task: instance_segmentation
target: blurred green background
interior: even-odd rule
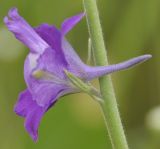
[[[0,149],[89,149],[111,149],[110,145],[106,143],[107,135],[102,115],[96,103],[89,97],[83,94],[70,95],[61,99],[44,117],[40,126],[39,133],[39,140],[36,145],[25,131],[23,125],[23,119],[19,117],[12,111],[19,92],[25,89],[25,83],[23,77],[23,66],[24,60],[28,52],[28,50],[8,32],[3,22],[3,18],[7,13],[10,8],[14,6],[18,8],[20,13],[32,26],[36,26],[44,22],[54,24],[59,28],[61,22],[67,17],[71,16],[83,11],[82,0],[5,0],[0,0],[0,89]],[[153,55],[152,59],[132,69],[116,73],[112,75],[120,111],[126,134],[129,142],[129,146],[133,149],[160,149],[160,68],[160,8],[160,0],[98,0],[98,4],[104,35],[106,45],[108,52],[110,63],[116,63],[142,54],[149,53]],[[67,36],[67,37],[82,59],[86,62],[87,56],[87,51],[88,33],[85,19],[75,27]],[[95,85],[98,83],[95,81]]]

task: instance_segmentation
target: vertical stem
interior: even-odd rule
[[[112,83],[111,78],[110,76],[104,76],[99,79],[101,93],[104,100],[104,102],[100,103],[104,116],[109,134],[111,140],[112,146],[115,149],[128,149],[128,147],[127,143],[119,113],[118,109],[115,95]],[[86,12],[88,25],[90,36],[92,43],[95,56],[96,64],[99,65],[108,65],[107,55],[103,38],[101,26],[97,7],[96,2],[96,0],[83,0],[84,6]]]

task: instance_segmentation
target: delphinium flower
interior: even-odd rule
[[[9,30],[15,35],[15,37],[28,47],[30,51],[26,58],[24,66],[24,76],[27,88],[19,94],[19,99],[15,106],[14,111],[20,116],[25,117],[25,127],[27,131],[35,142],[38,138],[38,128],[41,120],[43,116],[56,102],[61,96],[72,93],[80,92],[80,90],[68,77],[65,72],[70,72],[76,77],[81,79],[85,83],[86,83],[95,78],[112,73],[113,72],[121,70],[126,69],[136,64],[144,61],[152,57],[149,55],[143,55],[118,64],[115,64],[107,66],[97,66],[95,67],[84,64],[70,44],[66,39],[65,36],[84,16],[86,14],[82,13],[67,19],[62,23],[60,30],[55,27],[56,26],[45,24],[41,24],[40,26],[33,28],[19,15],[16,8],[12,8],[4,19],[4,21]]]

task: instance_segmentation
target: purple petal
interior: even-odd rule
[[[85,15],[85,13],[81,13],[77,15],[66,19],[62,24],[61,29],[62,34],[65,35],[80,21]]]
[[[74,89],[72,89],[67,81],[64,71],[65,67],[60,63],[58,61],[55,56],[54,52],[56,52],[53,49],[47,48],[42,55],[40,55],[37,61],[37,65],[34,69],[30,69],[30,61],[31,61],[28,57],[25,63],[25,69],[24,74],[25,76],[25,80],[34,100],[36,101],[38,105],[43,106],[51,106],[49,105],[56,101],[57,98],[65,94],[74,92]],[[45,75],[38,79],[34,77],[34,73],[37,71],[42,71],[46,73]]]
[[[18,101],[15,106],[14,110],[16,113],[17,114],[20,116],[25,117],[29,111],[29,107],[28,109],[29,106],[32,110],[32,107],[34,107],[34,102],[31,100],[32,98],[31,94],[27,91],[29,90],[24,90],[26,91],[21,92],[19,95]]]
[[[32,139],[36,142],[38,139],[38,129],[39,125],[44,113],[45,113],[42,107],[41,107],[37,105],[36,105],[34,109],[30,109],[30,111],[27,115],[25,121],[25,127],[27,131],[30,135]]]
[[[49,44],[52,48],[56,50],[61,49],[61,34],[60,32],[55,26],[51,25],[44,23],[46,24],[42,24],[39,26],[34,28],[34,29],[39,36]]]
[[[37,57],[36,55],[30,53],[27,57],[25,62],[24,69],[24,73],[25,81],[27,85],[27,86],[31,92],[32,93],[38,94],[38,92],[39,88],[44,87],[40,85],[42,84],[43,86],[43,83],[45,87],[47,81],[49,85],[48,84],[49,88],[51,85],[51,90],[53,85],[54,86],[55,83],[53,82],[54,78],[52,77],[52,81],[51,79],[49,82],[46,77],[46,81],[46,82],[43,81],[45,78],[41,81],[43,82],[41,83],[33,76],[33,73],[37,70],[42,70],[47,72],[48,73],[52,73],[52,75],[53,76],[64,78],[63,65],[60,65],[62,64],[58,62],[54,53],[55,51],[49,48],[45,50],[43,54]],[[39,100],[43,100],[43,98],[41,99],[36,99]]]
[[[54,26],[52,26],[47,24],[44,24],[40,25],[41,26],[35,28],[35,30],[39,35],[42,39],[50,45],[54,51],[55,56],[56,54],[56,59],[60,60],[59,61],[59,63],[67,64],[66,63],[65,59],[61,45],[61,41],[62,37],[60,31]]]
[[[15,106],[14,111],[20,116],[25,117],[25,127],[27,131],[30,135],[34,141],[37,141],[38,137],[38,128],[42,117],[45,112],[45,108],[38,106],[36,102],[34,101],[33,101],[31,93],[27,90],[24,91],[20,93],[18,101],[16,105]]]
[[[32,83],[32,79],[33,80],[31,76],[32,76],[33,70],[36,69],[38,63],[37,62],[37,61],[40,56],[40,55],[32,53],[29,53],[29,54],[26,59],[24,65],[24,78],[28,88],[30,88],[31,85],[29,84]]]
[[[73,73],[77,76],[81,78],[85,78],[86,77],[86,73],[85,70],[87,66],[85,65],[77,54],[68,41],[64,38],[62,40],[62,46],[64,55],[66,60],[68,64],[68,71],[72,72]]]
[[[36,28],[35,27],[35,31],[53,48],[51,49],[46,49],[46,51],[43,57],[46,57],[45,60],[42,61],[46,63],[46,64],[44,68],[48,66],[48,65],[51,66],[52,64],[52,68],[48,70],[50,70],[50,72],[54,72],[59,75],[65,69],[67,69],[72,72],[81,77],[82,74],[83,76],[85,64],[83,63],[75,51],[66,39],[61,35],[60,31],[53,26],[47,25],[48,24],[43,24]],[[47,57],[50,57],[48,60],[47,59]],[[51,54],[46,54],[49,53]],[[51,60],[50,62],[49,59]],[[40,59],[39,61],[41,61]]]
[[[66,69],[67,69],[67,65],[64,64],[66,63],[62,63],[58,58],[57,60],[57,55],[55,54],[55,50],[54,50],[50,48],[49,48],[45,50],[45,52],[41,55],[37,61],[38,62],[37,69],[39,69],[47,71],[53,74],[58,77],[63,78],[64,78],[64,74],[63,70]]]
[[[9,12],[8,14],[9,15],[4,18],[4,21],[9,30],[14,33],[15,37],[31,49],[32,52],[41,53],[47,48],[50,46],[43,40],[42,39],[34,30],[18,13],[17,9],[16,8],[12,8]]]
[[[131,59],[127,61],[122,62],[122,63],[110,65],[108,66],[103,66],[93,67],[89,67],[86,69],[87,75],[86,81],[87,80],[91,80],[97,77],[102,77],[100,76],[106,75],[113,72],[121,70],[127,69],[131,67],[137,65],[135,64],[141,63],[151,58],[153,56],[149,55],[144,55],[134,58]]]
[[[63,85],[57,85],[51,82],[43,81],[44,82],[40,81],[38,81],[33,84],[31,85],[35,85],[32,88],[32,92],[34,100],[36,101],[38,105],[43,106],[49,106],[53,103],[57,101],[55,100],[59,99],[57,98],[61,96],[62,92],[64,92],[64,91],[66,87]]]
[[[29,89],[34,99],[40,106],[47,106],[54,102],[61,94],[62,91],[68,88],[67,83],[65,86],[65,78],[63,70],[65,68],[57,60],[54,53],[55,51],[49,48],[45,50],[45,51],[38,59],[36,68],[31,71],[31,73],[28,69],[27,64],[26,62],[25,67],[26,65],[25,70],[26,68],[25,74],[26,82]],[[39,79],[36,79],[33,75],[35,71],[39,71],[40,70],[45,71],[47,75],[48,73],[48,76],[46,75],[43,77]]]

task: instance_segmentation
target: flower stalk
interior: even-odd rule
[[[100,88],[101,93],[103,101],[105,102],[100,102],[100,103],[103,113],[108,131],[111,140],[112,146],[115,149],[128,149],[128,145],[127,142],[123,128],[118,108],[114,91],[111,79],[112,78],[108,75],[109,76],[104,76],[99,78]],[[89,32],[92,43],[95,59],[96,65],[108,65],[107,53],[106,50],[103,38],[102,31],[97,7],[96,0],[83,0],[84,7],[86,12],[87,22],[89,30]]]

